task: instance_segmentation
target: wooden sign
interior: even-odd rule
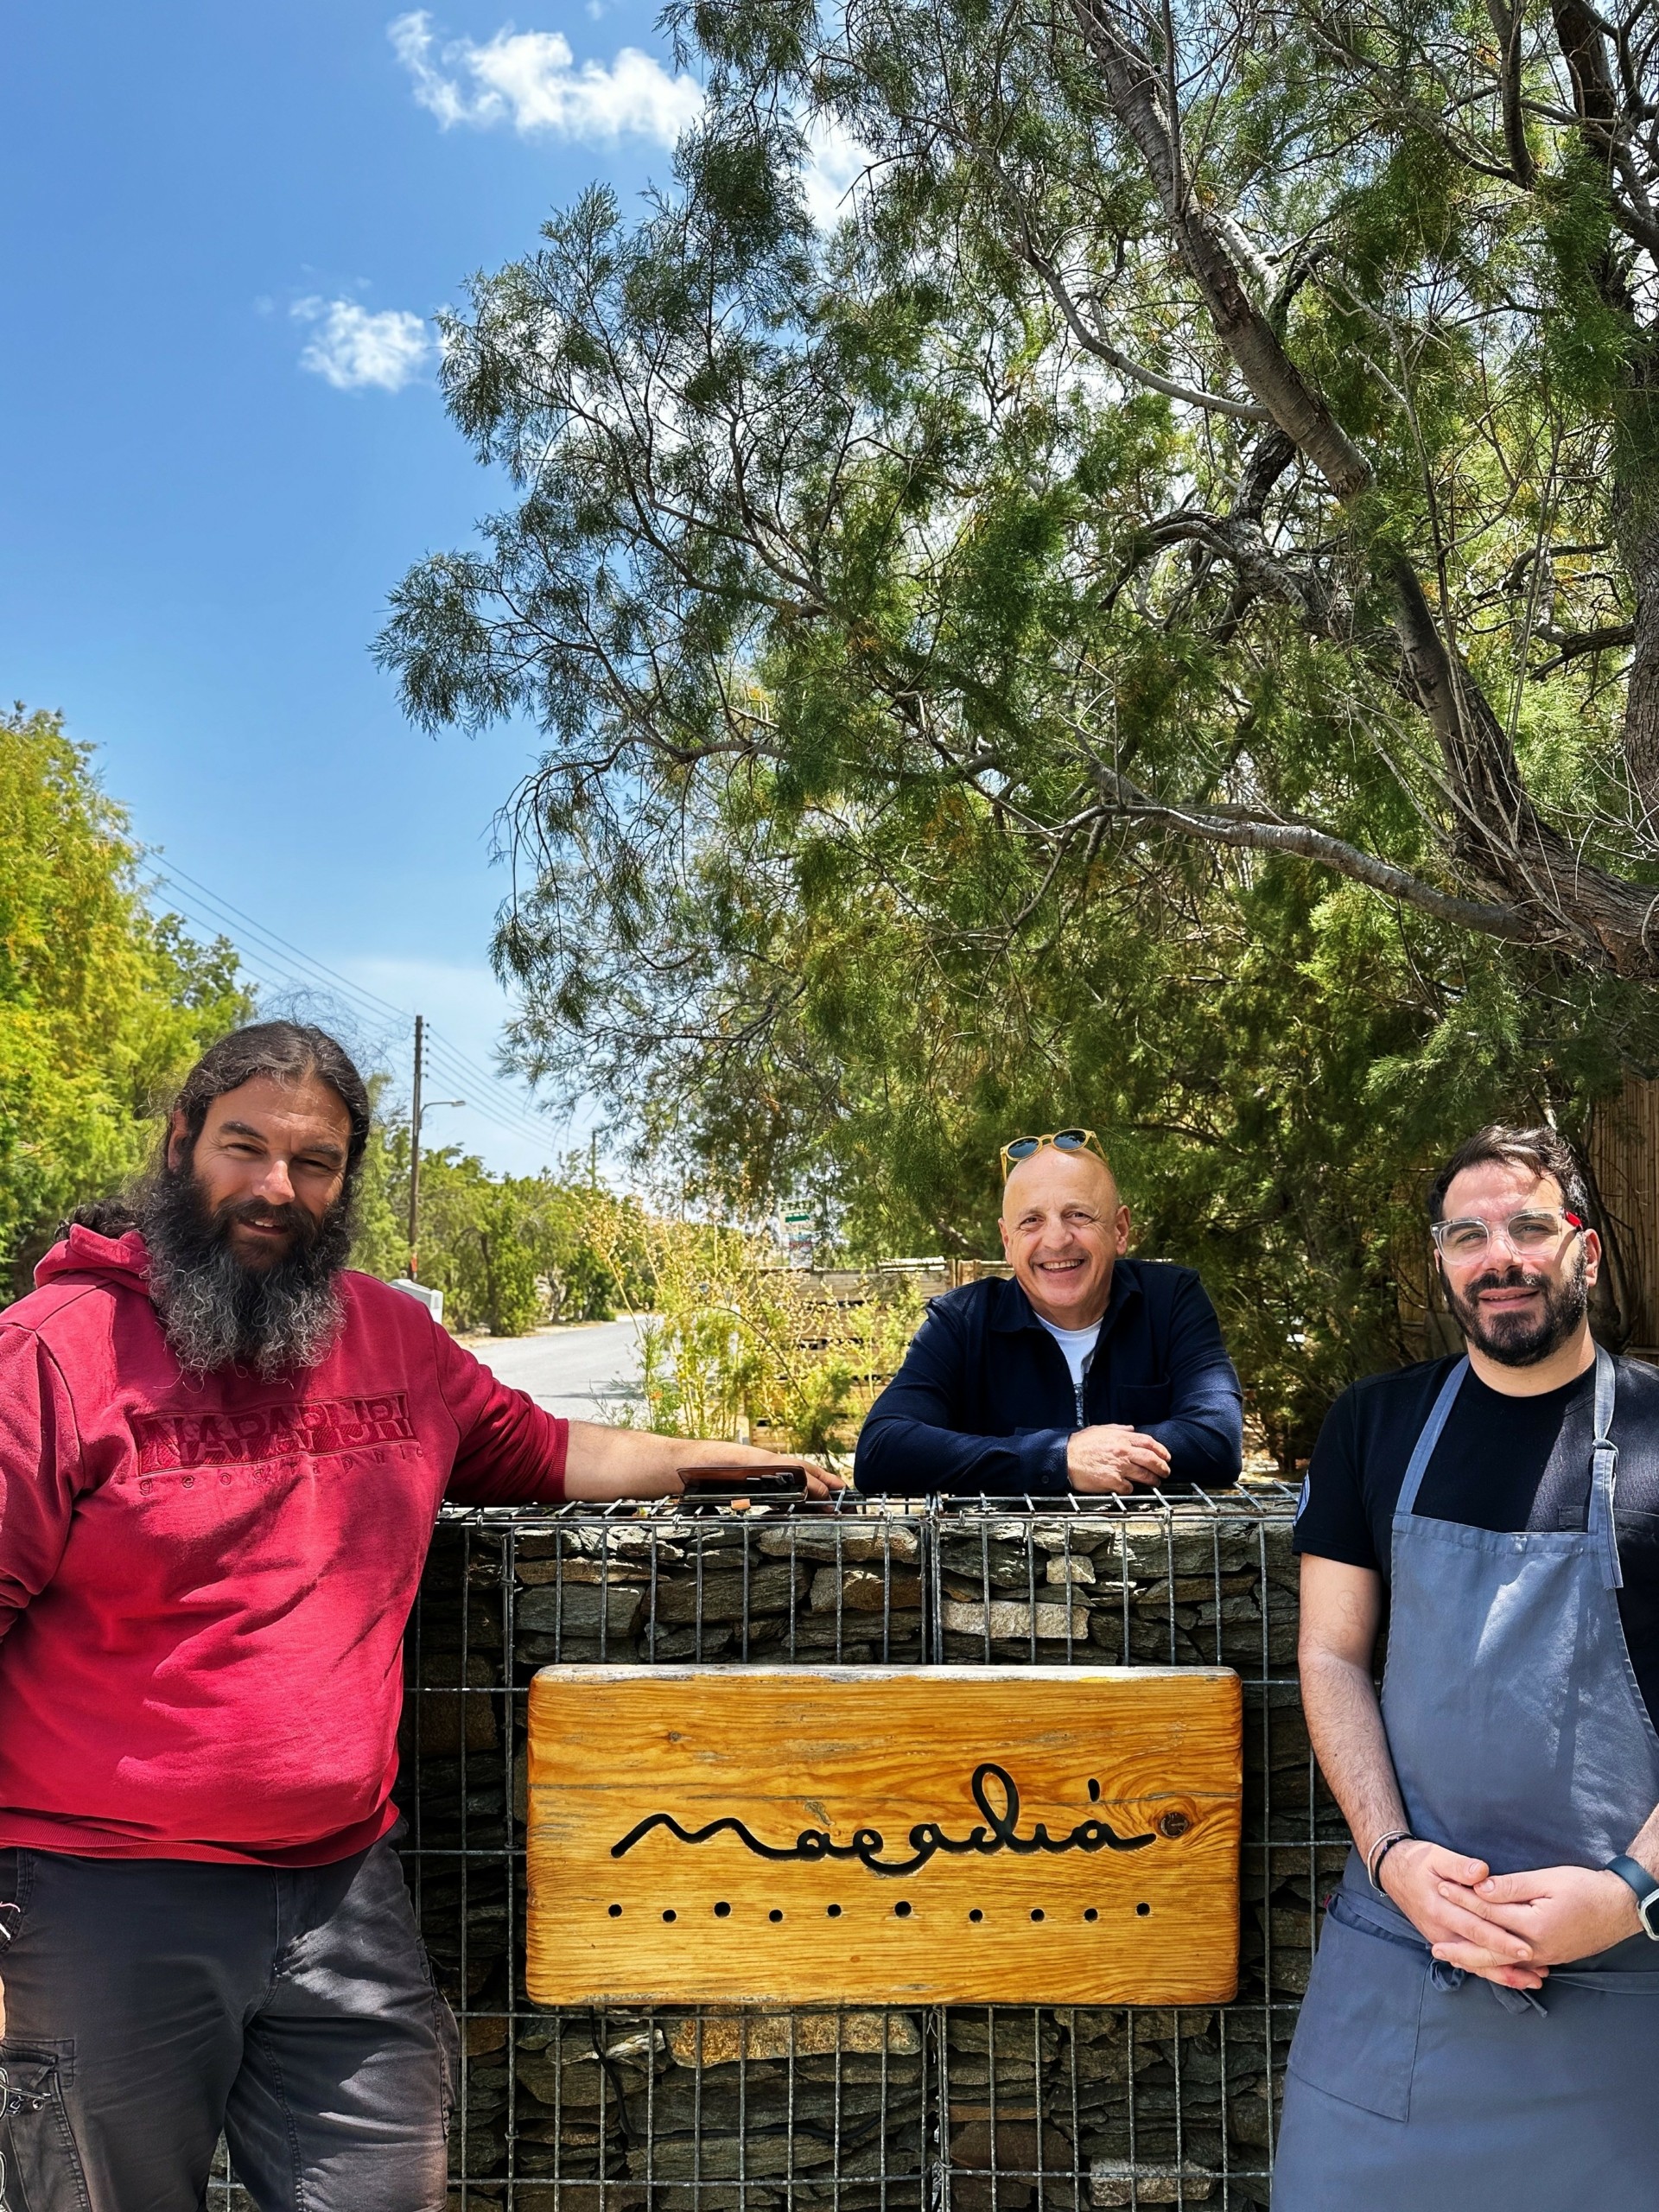
[[[564,1666],[538,1672],[530,1691],[528,1991],[538,2003],[1216,2003],[1231,1997],[1236,1980],[1241,1781],[1241,1685],[1230,1670],[947,1666],[918,1669]]]

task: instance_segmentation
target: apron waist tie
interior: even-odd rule
[[[1481,1977],[1435,1955],[1402,1910],[1383,1898],[1357,1897],[1339,1888],[1327,1909],[1332,1917],[1363,1936],[1375,1936],[1382,1942],[1397,1942],[1422,1958],[1434,1987],[1451,1991]],[[1536,2013],[1540,2019],[1548,2018],[1548,2009],[1534,1988],[1512,1988],[1505,1982],[1485,1982],[1493,2000],[1507,2013]],[[1643,1975],[1659,1994],[1659,1974]],[[1599,1975],[1594,1986],[1607,1980],[1628,1980],[1625,1975]],[[1585,1978],[1564,1974],[1556,1978],[1570,1983]]]
[[[1459,1989],[1470,1976],[1466,1971],[1434,1959],[1431,1949],[1409,1919],[1388,1899],[1342,1888],[1332,1897],[1328,1910],[1340,1923],[1360,1932],[1414,1949],[1425,1959],[1433,1986],[1446,1992]],[[1585,1965],[1555,1967],[1549,1970],[1545,1989],[1556,1985],[1591,1989],[1607,1995],[1659,1998],[1659,1968],[1615,1968]],[[1548,2012],[1538,1993],[1525,1992],[1486,1980],[1484,1986],[1502,2008],[1513,2013]]]

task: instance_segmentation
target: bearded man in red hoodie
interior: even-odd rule
[[[35,1291],[0,1315],[0,1967],[10,2017],[0,2016],[0,2205],[39,2212],[199,2212],[219,2132],[260,2212],[440,2212],[455,2026],[430,1977],[391,1844],[403,1633],[441,1503],[502,1506],[670,1494],[679,1466],[764,1454],[554,1419],[454,1344],[415,1299],[345,1268],[371,1101],[345,1050],[319,1029],[273,1021],[222,1039],[193,1071],[172,1110],[163,1154],[127,1209],[91,1209],[41,1262]]]

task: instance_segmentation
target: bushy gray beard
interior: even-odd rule
[[[203,1375],[238,1365],[269,1381],[315,1366],[328,1351],[342,1315],[334,1279],[347,1258],[353,1231],[349,1192],[320,1221],[300,1205],[274,1206],[245,1200],[213,1207],[187,1160],[179,1168],[161,1171],[142,1192],[137,1211],[149,1255],[151,1296],[162,1319],[168,1342],[187,1372]],[[264,1268],[251,1268],[238,1259],[230,1242],[232,1229],[242,1218],[272,1223],[292,1232],[287,1252]]]
[[[1560,1282],[1514,1263],[1507,1270],[1488,1269],[1472,1279],[1461,1296],[1452,1292],[1449,1280],[1445,1284],[1452,1311],[1468,1342],[1498,1363],[1516,1368],[1535,1364],[1549,1357],[1581,1324],[1587,1305],[1586,1262],[1580,1236],[1576,1264]],[[1478,1306],[1478,1294],[1488,1288],[1535,1287],[1543,1294],[1543,1310],[1535,1321],[1514,1313],[1487,1319]]]

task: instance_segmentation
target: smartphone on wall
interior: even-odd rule
[[[799,1462],[762,1466],[744,1463],[726,1465],[707,1465],[677,1470],[684,1490],[681,1503],[688,1509],[787,1503],[805,1498],[807,1493],[806,1470]]]

